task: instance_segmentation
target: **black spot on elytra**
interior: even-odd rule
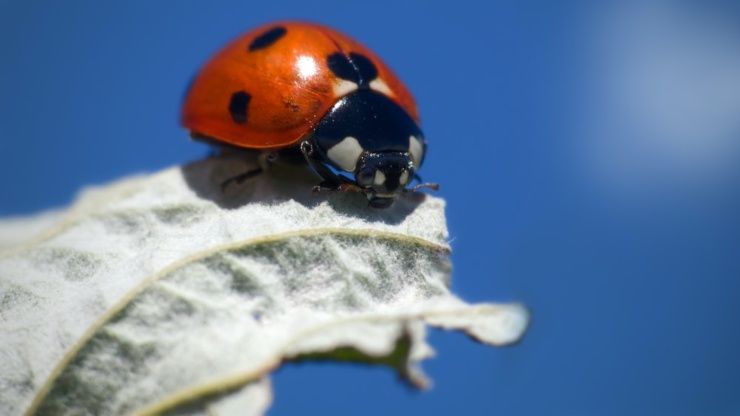
[[[340,52],[336,52],[327,57],[327,64],[330,70],[338,77],[342,79],[357,83],[361,87],[367,86],[372,80],[376,78],[378,74],[377,69],[370,59],[365,56],[354,52],[347,55]]]
[[[339,78],[354,82],[359,84],[359,73],[348,57],[342,53],[337,52],[327,56],[327,64],[330,70]]]
[[[285,35],[288,31],[284,27],[280,26],[276,26],[268,30],[253,40],[249,46],[249,52],[265,48],[271,45],[277,41]]]
[[[244,91],[241,91],[233,93],[229,105],[229,111],[234,122],[241,124],[247,123],[248,113],[248,108],[251,97],[249,94]]]
[[[378,73],[377,69],[373,63],[370,59],[363,55],[359,54],[352,52],[354,53],[350,53],[350,59],[360,73],[361,78],[363,82],[368,83],[377,77]]]

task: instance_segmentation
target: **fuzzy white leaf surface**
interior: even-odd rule
[[[467,304],[449,292],[450,267],[443,199],[407,193],[388,210],[371,210],[362,194],[310,194],[316,179],[300,167],[279,167],[246,182],[221,188],[224,180],[249,169],[254,161],[228,154],[86,190],[70,208],[33,217],[1,220],[0,228],[0,414],[215,414],[220,415],[263,414],[273,399],[268,375],[285,362],[308,360],[338,360],[390,366],[412,384],[423,388],[427,382],[417,363],[433,354],[424,339],[427,325],[463,331],[481,342],[499,346],[517,341],[525,330],[528,316],[521,304]]]

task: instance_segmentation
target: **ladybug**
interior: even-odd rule
[[[437,184],[423,184],[416,172],[424,161],[427,145],[419,124],[419,114],[412,95],[392,71],[370,50],[346,35],[323,25],[301,22],[279,22],[258,28],[234,40],[207,62],[191,83],[182,106],[182,123],[194,138],[259,151],[263,157],[261,167],[228,180],[240,182],[261,172],[267,167],[266,161],[276,161],[280,155],[294,154],[307,163],[323,180],[314,190],[337,190],[365,193],[372,208],[390,207],[401,192],[414,191],[423,187],[437,189]],[[420,183],[414,187],[406,188],[414,180]]]

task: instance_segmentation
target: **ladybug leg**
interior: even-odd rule
[[[312,188],[312,192],[316,194],[322,192],[352,192],[363,193],[366,191],[364,189],[354,184],[347,182],[334,186],[325,182],[323,182]]]
[[[300,148],[306,160],[311,168],[322,178],[322,182],[318,185],[313,187],[313,192],[316,193],[324,191],[354,191],[353,187],[360,191],[361,189],[344,178],[336,174],[327,167],[318,159],[313,145],[307,140],[301,143]]]
[[[229,178],[223,182],[222,182],[221,186],[222,192],[226,190],[227,187],[233,183],[239,185],[248,179],[252,178],[264,172],[263,168],[260,167],[255,169],[247,171],[236,176]]]
[[[312,188],[312,192],[315,194],[323,192],[331,192],[336,191],[339,189],[339,185],[336,184],[331,182],[326,181],[322,181],[320,184],[316,185]]]
[[[247,180],[256,176],[268,170],[269,164],[277,160],[277,154],[274,152],[264,152],[259,154],[257,159],[258,167],[247,171],[233,177],[226,179],[221,185],[222,193],[230,185],[233,183],[240,185]]]
[[[340,184],[337,190],[341,192],[348,192],[365,193],[365,190],[359,186],[353,183],[347,182]]]

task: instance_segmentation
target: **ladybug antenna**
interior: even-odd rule
[[[414,174],[414,179],[419,183],[412,188],[406,190],[412,192],[417,191],[421,189],[429,189],[433,191],[438,191],[440,187],[439,183],[424,182],[418,174]]]
[[[409,191],[413,192],[417,191],[421,189],[429,189],[434,191],[438,191],[440,187],[441,186],[437,183],[421,183],[416,185],[412,188],[408,189]]]

